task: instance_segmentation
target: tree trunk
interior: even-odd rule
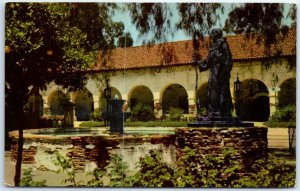
[[[18,146],[17,155],[17,159],[15,169],[15,176],[14,178],[15,186],[20,186],[21,174],[21,170],[23,149],[23,141],[24,143],[23,136],[23,124],[20,122],[24,122],[26,125],[26,122],[22,120],[24,119],[23,114],[22,117],[20,117],[21,120],[16,123],[20,126],[18,127],[19,131]]]

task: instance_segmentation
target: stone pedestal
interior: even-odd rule
[[[222,154],[225,149],[231,148],[237,151],[237,153],[234,157],[239,163],[241,165],[243,173],[247,173],[251,168],[252,164],[258,159],[266,159],[268,151],[267,152],[268,144],[267,133],[268,129],[263,127],[226,127],[222,128],[202,127],[194,128],[191,127],[187,128],[180,128],[176,129],[176,147],[177,157],[181,156],[183,147],[188,147],[196,150],[196,155],[198,156],[195,160],[200,163],[205,156],[211,155],[222,158]]]

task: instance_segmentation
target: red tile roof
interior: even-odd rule
[[[99,56],[95,68],[92,70],[108,70],[133,69],[149,67],[185,65],[191,64],[193,52],[193,45],[191,40],[172,42],[148,46],[142,46],[123,48],[117,48],[113,50],[104,57]],[[264,51],[265,49],[262,43],[258,44],[255,39],[248,39],[243,35],[237,35],[233,36],[227,36],[226,38],[229,44],[233,57],[233,61],[266,58],[267,56]],[[296,48],[296,30],[290,30],[282,42],[277,43],[277,46],[280,51],[282,56],[286,56],[295,55]],[[200,41],[199,53],[202,58],[206,58],[209,47],[209,38],[207,37]],[[271,48],[274,54],[274,47]]]

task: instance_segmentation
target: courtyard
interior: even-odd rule
[[[296,184],[296,4],[278,3],[247,3],[235,4],[213,3],[79,3],[6,3],[5,46],[5,168],[5,186],[42,187],[152,187],[245,188],[293,188]]]

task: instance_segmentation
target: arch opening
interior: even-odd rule
[[[285,80],[280,86],[280,90],[278,93],[278,107],[281,108],[290,105],[296,105],[296,78],[292,78]]]
[[[236,112],[238,116],[240,116],[242,120],[249,121],[267,121],[270,115],[270,107],[269,92],[267,87],[264,83],[259,80],[253,79],[248,79],[250,80],[246,80],[242,81],[243,92],[240,98],[238,108],[236,108]],[[235,100],[237,99],[235,96]]]
[[[58,90],[54,92],[49,96],[50,115],[64,115],[64,104],[67,99],[67,95],[63,92],[60,90]]]
[[[175,108],[179,108],[183,110],[184,112],[184,114],[188,114],[188,95],[184,87],[178,84],[172,84],[167,87],[163,93],[162,98],[162,108],[163,114],[169,113],[169,111],[171,107]]]
[[[128,103],[131,110],[138,104],[140,104],[148,106],[153,110],[154,108],[154,100],[153,102],[154,97],[153,94],[149,88],[145,86],[136,86],[131,92],[129,96]]]
[[[94,102],[92,94],[86,88],[84,89],[79,91],[77,94],[75,101],[75,115],[78,121],[86,121],[90,119],[90,115],[94,112]]]
[[[202,110],[206,110],[206,106],[207,92],[208,83],[204,83],[201,87],[200,85],[200,89],[199,87],[196,94],[197,100],[197,101],[199,108],[196,109],[200,109],[200,111]]]

